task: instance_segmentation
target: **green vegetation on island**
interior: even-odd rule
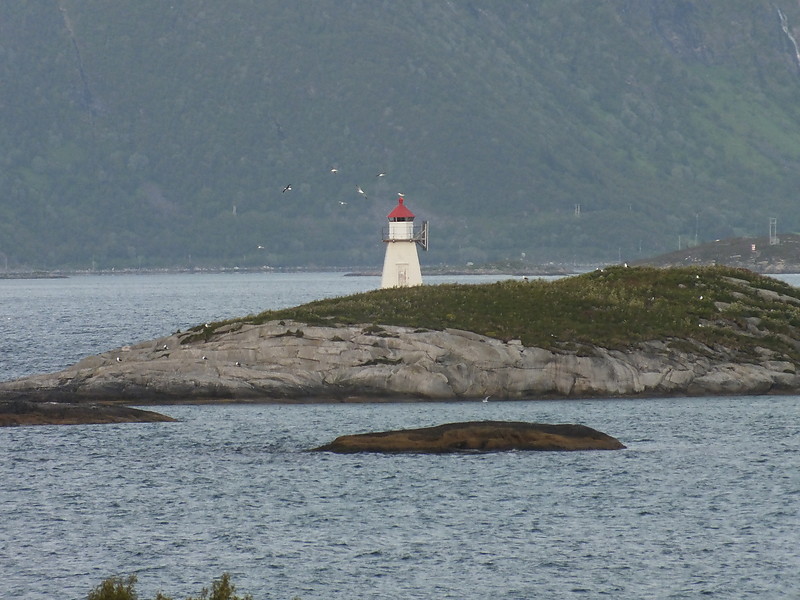
[[[622,350],[653,339],[678,344],[695,342],[694,351],[724,346],[744,357],[757,355],[760,347],[792,359],[800,359],[800,348],[795,340],[800,339],[800,290],[783,282],[742,269],[715,267],[658,268],[617,266],[556,280],[510,280],[478,285],[448,284],[379,290],[313,302],[296,307],[268,312],[191,329],[184,342],[210,338],[216,331],[248,323],[257,324],[275,320],[289,320],[315,325],[366,323],[379,333],[381,326],[391,325],[438,330],[449,328],[467,330],[504,340],[519,339],[524,345],[568,350],[590,345]],[[302,336],[301,329],[286,334]]]

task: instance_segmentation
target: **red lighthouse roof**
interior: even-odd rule
[[[393,211],[389,213],[388,217],[391,221],[391,219],[414,219],[414,214],[410,210],[405,207],[403,203],[404,201],[403,197],[398,197],[398,204]]]

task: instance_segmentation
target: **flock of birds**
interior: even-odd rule
[[[368,200],[368,194],[360,184],[356,183],[355,186],[356,191],[359,196],[363,197],[364,200]],[[282,188],[281,193],[284,194],[293,190],[293,183],[288,183]],[[330,175],[339,175],[340,169],[336,166],[332,166],[329,170]],[[373,177],[376,179],[386,178],[388,174],[384,171],[380,171]],[[338,204],[343,207],[348,205],[348,202],[344,200],[338,200]],[[256,246],[259,251],[263,251],[268,248],[264,245],[260,244]],[[397,196],[404,198],[405,194],[403,193],[397,192]]]
[[[362,196],[365,200],[368,199],[367,194],[359,184],[356,184],[356,190],[358,194]],[[282,194],[288,192],[292,190],[292,184],[288,183],[282,190]],[[339,169],[337,167],[333,167],[330,169],[330,173],[335,175],[339,173]],[[374,177],[379,178],[386,177],[387,173],[385,172],[380,172]],[[343,201],[339,201],[339,205],[347,205],[347,202]],[[405,195],[401,193],[397,193],[401,198]]]

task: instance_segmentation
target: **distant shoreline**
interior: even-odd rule
[[[751,238],[728,240],[629,263],[632,266],[651,266],[659,268],[686,266],[726,266],[746,269],[756,273],[768,275],[781,274],[800,274],[800,236],[785,235],[780,246],[756,246],[761,249],[755,253],[750,253]],[[274,267],[270,266],[250,267],[188,267],[81,269],[27,270],[0,272],[0,280],[45,279],[61,279],[74,276],[97,275],[199,274],[276,273],[341,273],[346,277],[381,277],[381,268],[372,266],[322,267],[313,265],[302,267]],[[560,263],[530,264],[512,263],[507,265],[459,266],[445,265],[422,267],[422,275],[426,277],[447,276],[485,276],[538,277],[579,275],[600,268],[612,267],[614,263],[596,263],[574,264]],[[748,247],[740,254],[728,255],[732,250],[730,245]]]
[[[59,273],[39,272],[14,272],[10,273],[0,273],[0,279],[60,279],[67,278],[68,275]]]
[[[347,277],[379,277],[381,273],[380,269],[351,267],[282,267],[278,268],[268,267],[257,267],[251,268],[229,267],[214,268],[198,267],[194,268],[162,268],[78,270],[30,271],[16,271],[0,273],[0,279],[60,279],[85,275],[136,275],[159,274],[226,274],[249,273],[342,273]],[[596,268],[589,265],[572,268],[560,265],[547,266],[533,265],[529,268],[511,267],[506,269],[492,267],[458,268],[448,266],[427,268],[422,269],[423,276],[458,276],[481,275],[536,276],[553,276],[577,274]]]
[[[584,272],[588,269],[574,269],[558,268],[533,267],[529,269],[512,268],[508,269],[480,268],[474,269],[458,269],[452,268],[430,269],[422,269],[422,276],[458,276],[481,275],[538,276],[562,276],[578,274]],[[370,276],[381,276],[381,271],[351,271],[345,273],[345,276],[351,277]]]

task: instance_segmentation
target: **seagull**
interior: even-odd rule
[[[403,193],[397,193],[399,197],[403,197],[406,195]]]
[[[381,172],[377,174],[376,177],[382,177],[386,176],[386,174],[385,172]]]
[[[122,359],[118,356],[117,358],[116,356],[116,361],[118,362],[122,362]]]
[[[482,402],[484,403],[488,403],[489,399],[492,396],[487,396],[483,398]]]
[[[359,185],[357,185],[357,191],[358,193],[363,195],[365,199],[367,199],[367,195]]]
[[[338,173],[338,168],[334,167],[330,169],[330,172],[334,174]]]
[[[241,367],[241,363],[238,361],[236,361],[235,364],[235,366],[239,367],[240,365]]]
[[[261,245],[258,245],[257,248],[260,249],[265,249],[265,246]]]
[[[291,184],[288,184],[283,188],[282,193],[285,193],[286,191],[290,191],[292,188]]]
[[[168,350],[168,345],[166,344],[164,344],[162,348],[164,350]]]
[[[339,204],[345,206],[343,205],[347,205],[347,202],[343,201],[339,201]]]
[[[207,360],[207,357],[206,356],[202,356],[202,360]]]

